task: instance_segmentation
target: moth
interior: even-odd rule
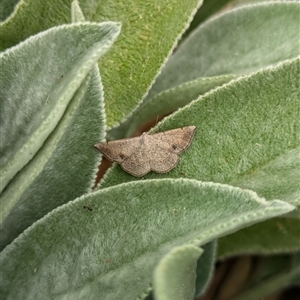
[[[176,166],[179,160],[179,154],[186,150],[190,145],[196,130],[196,126],[186,126],[188,127],[179,128],[153,134],[144,133],[139,137],[129,138],[95,144],[94,147],[100,151],[108,160],[120,164],[123,170],[136,177],[141,177],[152,171],[159,173],[167,173]]]

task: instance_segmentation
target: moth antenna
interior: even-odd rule
[[[157,115],[156,122],[155,123],[155,127],[157,125],[158,121],[159,115]]]

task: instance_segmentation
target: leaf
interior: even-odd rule
[[[153,283],[155,295],[155,299],[160,300],[169,300],[194,299],[194,293],[195,287],[194,283],[196,279],[196,271],[197,261],[203,250],[200,248],[193,245],[185,245],[173,249],[160,261],[155,271],[154,276]]]
[[[266,171],[269,166],[276,162],[276,158],[284,158],[280,165],[286,162],[287,167],[293,175],[299,162],[297,156],[293,154],[299,145],[298,134],[299,130],[299,111],[295,109],[299,104],[299,59],[295,59],[274,68],[267,69],[231,82],[209,93],[168,117],[156,127],[156,132],[191,125],[197,126],[197,130],[191,146],[181,157],[178,166],[167,174],[158,174],[150,173],[144,178],[186,177],[206,181],[235,184],[241,183],[242,188],[249,175],[262,169]],[[100,186],[102,188],[137,179],[124,173],[119,167],[114,166],[103,179]],[[280,198],[288,195],[289,201],[294,201],[297,197],[296,193],[291,194],[288,189],[289,184],[284,178],[287,171],[278,169],[275,184],[282,179]],[[251,184],[251,188],[256,192],[256,187]],[[295,176],[293,183],[297,180]],[[270,187],[273,183],[268,183]]]
[[[295,205],[299,205],[300,197],[299,181],[300,159],[300,148],[296,148],[285,152],[271,160],[266,164],[258,169],[253,169],[252,172],[238,179],[231,181],[230,184],[248,189],[255,189],[256,192],[268,199],[281,199],[289,202]],[[294,124],[296,128],[300,125],[298,121],[298,125]],[[260,147],[259,143],[256,147]],[[295,118],[295,123],[297,123]]]
[[[20,0],[2,0],[0,3],[0,19],[1,23],[3,21],[10,16],[13,12],[15,8],[19,1]]]
[[[108,49],[116,38],[119,32],[119,28],[116,23],[91,24],[67,25],[51,29],[46,32],[30,38],[17,46],[6,51],[0,55],[0,60],[2,68],[1,77],[2,87],[0,97],[1,112],[0,116],[1,126],[1,164],[2,168],[1,177],[1,192],[12,178],[31,160],[57,125],[70,101],[92,67]],[[79,43],[83,37],[87,42]],[[48,50],[51,44],[51,51]]]
[[[177,109],[189,103],[210,90],[227,82],[236,77],[236,76],[225,75],[223,76],[218,76],[210,78],[198,78],[197,80],[191,81],[162,92],[157,95],[150,100],[139,105],[126,120],[126,121],[119,126],[111,129],[107,134],[107,139],[120,139],[124,137],[128,137],[133,135],[135,131],[145,123],[145,120],[149,120],[158,116],[162,116],[173,112]]]
[[[195,292],[195,296],[198,297],[204,294],[206,290],[207,289],[214,272],[216,255],[217,245],[217,241],[213,241],[201,247],[204,251],[203,253],[198,260],[196,270],[197,275],[196,279]]]
[[[122,23],[122,33],[118,42],[113,49],[99,65],[105,89],[107,120],[108,126],[116,125],[135,108],[149,88],[154,78],[159,71],[166,58],[175,47],[180,36],[188,25],[193,14],[201,4],[203,0],[190,0],[186,1],[176,0],[153,0],[146,3],[142,0],[126,1],[121,0],[109,1],[81,0],[80,5],[87,20],[98,22],[113,20]],[[8,22],[2,25],[0,39],[0,46],[5,49],[14,45],[32,35],[57,25],[70,22],[69,8],[72,0],[57,1],[41,0],[23,0],[16,13]]]
[[[214,269],[215,263],[216,241],[213,241],[200,248],[193,245],[184,245],[174,249],[164,257],[156,268],[154,275],[153,283],[156,299],[194,299],[194,294],[197,297],[205,292],[211,278]],[[199,259],[197,261],[198,255],[201,255]]]
[[[71,22],[73,23],[78,22],[82,22],[86,21],[83,12],[81,10],[80,6],[77,0],[74,0],[71,4]]]
[[[193,245],[185,245],[175,248],[162,258],[154,273],[153,283],[155,294],[155,299],[194,299],[194,295],[198,297],[204,293],[208,285],[214,270],[215,264],[216,241],[213,241],[200,248]],[[200,258],[197,261],[197,257],[201,254]],[[194,268],[196,272],[192,272]]]
[[[160,179],[127,183],[85,195],[78,199],[56,209],[30,227],[2,251],[0,258],[1,269],[0,278],[3,298],[20,299],[53,299],[59,297],[74,299],[99,299],[99,295],[104,299],[134,299],[149,291],[151,273],[161,258],[175,247],[187,244],[203,245],[221,236],[257,222],[286,213],[294,209],[290,204],[279,201],[266,201],[250,191],[219,184],[207,183],[185,179]],[[93,211],[85,210],[83,206],[89,206]]]
[[[222,258],[230,256],[245,254],[261,254],[266,255],[295,252],[300,250],[299,237],[300,220],[280,217],[269,220],[256,224],[232,234],[221,238],[218,244],[218,254],[219,258]]]
[[[297,57],[299,53],[298,28],[298,13],[300,6],[300,2],[268,2],[236,8],[204,23],[193,32],[181,45],[174,55],[170,58],[151,89],[147,97],[144,101],[147,101],[157,94],[165,90],[186,82],[202,77],[208,77],[229,74],[243,75],[255,72],[263,68],[275,65],[283,61]]]
[[[20,233],[34,222],[56,207],[77,197],[90,190],[94,183],[96,169],[99,162],[99,156],[93,148],[94,142],[104,139],[105,125],[105,120],[103,102],[103,90],[98,69],[94,68],[90,75],[82,84],[70,102],[61,120],[37,154],[23,170],[13,179],[1,196],[1,245],[1,250]],[[58,52],[53,62],[53,69],[60,68],[68,59],[65,52]],[[56,74],[46,74],[57,78],[60,73],[67,74],[62,70],[58,70]],[[85,34],[85,39],[89,40],[89,35]],[[41,101],[36,96],[33,101]],[[63,43],[68,46],[66,37]]]
[[[209,1],[204,1],[203,5],[202,6],[197,12],[194,17],[192,22],[187,30],[184,34],[184,38],[190,34],[205,20],[213,15],[219,11],[230,2],[232,2],[229,4],[230,8],[235,4],[230,0],[211,0]]]

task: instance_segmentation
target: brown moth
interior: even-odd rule
[[[101,151],[108,160],[118,163],[127,172],[136,177],[141,177],[152,171],[159,173],[166,173],[175,167],[179,159],[179,154],[188,148],[191,142],[197,126],[188,126],[186,127],[174,129],[163,132],[152,134],[143,133],[140,137],[129,138],[95,144],[94,147]]]

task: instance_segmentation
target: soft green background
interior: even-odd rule
[[[154,283],[158,299],[177,299],[203,293],[211,277],[216,251],[216,239],[220,238],[217,256],[222,258],[242,253],[275,254],[286,253],[291,264],[286,274],[274,271],[268,281],[263,281],[262,274],[272,270],[267,262],[257,277],[261,280],[242,295],[243,299],[253,299],[295,282],[299,276],[298,258],[299,244],[298,240],[299,212],[293,208],[299,205],[299,109],[299,58],[299,27],[297,15],[300,3],[292,2],[265,3],[228,10],[202,24],[176,49],[144,101],[140,102],[170,53],[199,3],[195,1],[170,1],[145,3],[140,1],[83,1],[72,3],[72,18],[70,12],[70,1],[31,1],[24,0],[12,18],[1,24],[0,40],[3,48],[10,47],[12,64],[6,63],[7,80],[21,80],[7,67],[18,61],[40,62],[43,73],[22,71],[27,80],[8,91],[5,97],[24,99],[22,93],[33,89],[32,108],[43,108],[43,103],[66,90],[70,101],[62,117],[35,156],[13,179],[1,196],[2,228],[2,248],[12,241],[1,253],[1,278],[3,295],[10,295],[13,299],[62,297],[72,299],[97,299],[104,294],[107,299],[146,297]],[[132,113],[123,123],[108,132],[108,138],[124,137],[132,134],[144,121],[183,107],[152,129],[154,132],[196,124],[197,131],[190,148],[183,154],[177,167],[168,174],[149,174],[138,180],[115,166],[109,171],[95,193],[89,193],[94,182],[97,164],[101,157],[92,146],[103,139],[108,126],[117,125],[125,117]],[[67,28],[90,27],[85,36],[68,35],[58,39],[60,46],[68,48],[68,38],[74,38],[72,48],[53,52],[52,61],[47,50],[51,45],[45,38],[44,51],[33,42],[31,51],[23,51],[21,46],[46,37],[46,29],[67,34]],[[96,45],[79,50],[90,42],[102,43],[106,38],[111,49],[100,61],[103,86],[94,59],[86,70],[73,78],[71,69],[78,64],[86,65],[91,49],[103,50]],[[94,21],[122,21],[122,30],[117,40],[119,25],[111,22],[113,33],[101,37],[90,29],[104,26],[97,23],[52,27],[64,23],[83,21],[84,17]],[[206,18],[227,1],[212,1],[198,21]],[[189,269],[197,271],[196,288],[193,284],[195,274],[181,272]],[[33,116],[38,116],[34,109],[28,112]],[[167,282],[172,282],[176,289],[168,287]],[[180,289],[176,283],[185,280]],[[78,57],[70,57],[78,50]],[[23,44],[17,44],[31,35]]]

